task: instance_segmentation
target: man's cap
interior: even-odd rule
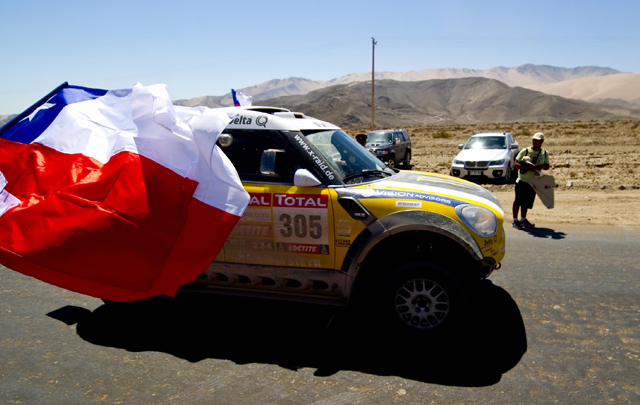
[[[540,140],[544,141],[545,138],[543,133],[539,132],[533,135],[532,139],[536,140]]]

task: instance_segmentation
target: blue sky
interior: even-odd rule
[[[107,89],[127,88],[138,82],[145,85],[165,83],[173,100],[226,93],[232,88],[238,89],[278,78],[299,77],[315,80],[328,80],[351,73],[371,71],[372,36],[377,40],[375,70],[401,72],[445,67],[483,69],[499,66],[512,67],[527,63],[564,67],[591,66],[609,67],[625,72],[640,72],[640,0],[595,0],[485,1],[430,0],[391,2],[387,0],[302,2],[298,0],[226,2],[211,0],[165,1],[161,0],[57,1],[4,0],[1,5],[0,48],[0,115],[19,113],[64,81],[77,85]]]

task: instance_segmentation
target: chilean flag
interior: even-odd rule
[[[131,89],[111,91],[72,86],[65,83],[19,117],[0,129],[0,263],[12,269],[60,287],[91,296],[116,301],[133,301],[161,294],[174,296],[179,286],[192,281],[215,259],[228,235],[244,212],[249,199],[232,164],[216,145],[217,138],[231,118],[223,109],[173,106],[164,85],[144,86],[137,84]]]
[[[238,92],[233,89],[232,90],[232,95],[234,103],[234,106],[238,107],[243,106],[241,107],[251,106],[252,104],[252,96],[246,95],[240,92]]]

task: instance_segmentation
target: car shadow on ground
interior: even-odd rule
[[[205,295],[137,303],[103,305],[92,311],[68,305],[46,315],[71,325],[77,322],[76,331],[81,338],[93,344],[124,349],[132,352],[159,351],[193,362],[211,358],[229,360],[239,364],[257,363],[276,364],[286,369],[315,368],[317,377],[329,376],[344,369],[377,375],[393,375],[424,382],[458,386],[484,386],[497,383],[503,374],[518,363],[527,349],[526,333],[520,311],[511,297],[504,289],[485,279],[474,294],[472,308],[468,322],[453,335],[435,339],[408,340],[382,334],[365,334],[354,329],[342,311],[329,307],[283,302]]]

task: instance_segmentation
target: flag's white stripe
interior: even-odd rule
[[[136,84],[131,91],[111,91],[96,99],[67,105],[49,127],[33,141],[67,154],[79,153],[105,163],[115,154],[125,151],[135,153],[150,159],[180,175],[199,182],[194,197],[210,205],[236,215],[242,215],[248,199],[233,166],[215,144],[218,136],[230,120],[225,111],[199,107],[192,108],[180,107],[174,108],[164,85],[144,86]]]
[[[10,209],[20,204],[20,200],[13,196],[8,191],[4,190],[5,187],[8,183],[2,172],[0,172],[0,216],[1,216]]]

